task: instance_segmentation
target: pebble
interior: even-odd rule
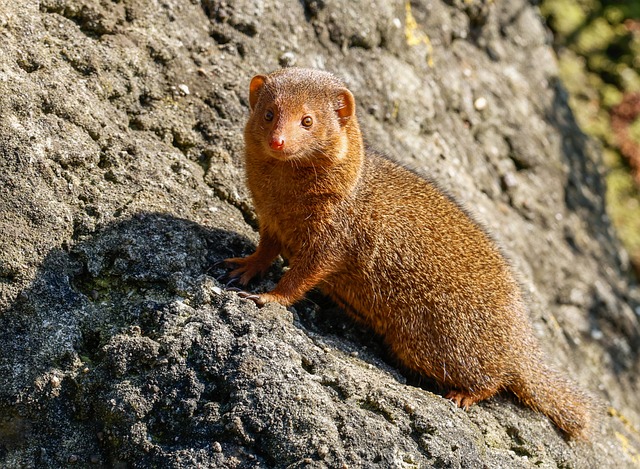
[[[189,95],[190,93],[190,91],[187,85],[185,84],[180,84],[176,87],[185,95]]]
[[[577,305],[579,306],[583,306],[586,304],[587,300],[585,293],[585,292],[578,288],[572,288],[569,295],[569,300],[571,304]]]
[[[222,451],[222,447],[220,443],[216,441],[212,445],[212,450],[216,453],[221,453]]]
[[[488,103],[487,102],[486,98],[482,97],[478,97],[474,102],[474,106],[477,111],[481,111],[485,109],[486,108]]]
[[[504,174],[502,178],[504,184],[507,188],[511,188],[516,186],[517,184],[517,180],[513,173],[507,172],[509,173]]]

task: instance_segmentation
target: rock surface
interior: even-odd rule
[[[407,2],[203,0],[128,1],[50,0],[15,2],[0,0],[0,466],[5,467],[347,467],[618,467],[640,466],[640,360],[640,294],[604,211],[598,149],[579,131],[567,106],[547,34],[534,8],[522,0],[508,2],[441,0]],[[356,97],[362,127],[370,143],[420,172],[431,174],[469,207],[505,247],[521,277],[539,338],[550,358],[603,403],[592,442],[567,442],[547,419],[528,410],[508,396],[499,396],[465,411],[453,407],[433,385],[403,375],[379,341],[317,295],[289,310],[273,304],[261,309],[222,289],[218,259],[250,253],[257,241],[256,222],[242,177],[242,128],[248,112],[247,87],[251,75],[294,64],[328,69],[343,77]],[[277,264],[257,289],[271,288],[283,269]]]

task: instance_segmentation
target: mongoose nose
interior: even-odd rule
[[[269,143],[270,148],[277,151],[281,151],[284,147],[284,143],[285,143],[283,138],[279,136],[272,136],[272,137]]]

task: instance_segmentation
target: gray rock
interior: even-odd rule
[[[533,7],[525,2],[466,2],[236,1],[93,2],[86,0],[45,0],[25,3],[0,0],[0,465],[4,467],[319,467],[636,467],[640,464],[639,321],[640,295],[604,210],[604,188],[598,149],[579,130],[568,107],[545,31]],[[219,259],[249,254],[257,241],[255,216],[242,177],[242,128],[248,112],[247,89],[251,75],[275,70],[285,53],[299,65],[326,68],[343,77],[356,96],[361,123],[369,143],[438,180],[488,226],[510,256],[530,300],[532,321],[551,360],[603,403],[592,442],[567,442],[546,418],[523,407],[509,396],[499,396],[465,411],[453,407],[432,382],[404,374],[379,340],[316,294],[290,310],[271,304],[261,310],[223,289]],[[283,271],[278,263],[255,289],[271,288]]]

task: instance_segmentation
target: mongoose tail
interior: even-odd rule
[[[535,370],[523,376],[517,378],[515,383],[509,388],[519,399],[525,405],[544,414],[564,432],[572,438],[587,438],[591,428],[594,403],[592,399],[578,389],[574,383],[563,376],[557,371],[541,362],[537,362]]]

